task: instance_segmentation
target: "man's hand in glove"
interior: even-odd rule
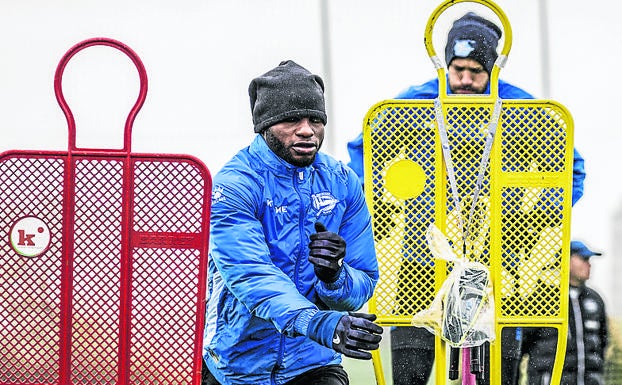
[[[314,270],[317,277],[322,281],[326,283],[332,283],[336,281],[342,268],[343,260],[345,256],[346,247],[346,243],[344,239],[336,233],[328,231],[322,223],[316,221],[315,226],[316,233],[310,235],[311,242],[309,244],[310,253],[308,259],[314,266]]]
[[[376,316],[375,314],[356,313],[351,313],[342,317],[336,327],[333,339],[333,349],[349,357],[359,359],[364,359],[368,360],[372,358],[371,354],[367,351],[378,349],[383,329],[374,323]]]
[[[312,339],[323,345],[331,348],[351,358],[368,360],[372,358],[370,351],[378,349],[382,336],[383,329],[373,322],[376,318],[375,314],[356,313],[352,313],[345,314],[341,312],[333,311],[320,311],[313,317],[309,323],[307,331],[307,336]]]

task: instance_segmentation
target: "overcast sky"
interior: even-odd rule
[[[249,143],[253,136],[247,89],[250,79],[276,66],[282,59],[293,59],[326,79],[329,110],[327,151],[347,162],[346,143],[360,132],[365,113],[376,102],[393,97],[407,85],[418,84],[437,76],[422,43],[428,17],[441,1],[423,0],[327,0],[329,44],[322,44],[321,0],[133,0],[31,0],[0,2],[0,28],[2,56],[0,63],[1,151],[16,149],[67,149],[67,126],[53,93],[54,72],[61,56],[73,45],[84,39],[101,36],[118,39],[135,50],[146,66],[149,79],[147,102],[134,122],[133,151],[192,154],[200,158],[214,174],[238,150]],[[546,0],[550,72],[543,71],[542,38],[539,19],[542,3],[538,0],[500,0],[496,2],[507,15],[513,30],[512,49],[500,77],[516,84],[540,98],[552,98],[568,107],[575,121],[575,144],[586,160],[585,196],[573,209],[573,235],[607,254],[593,266],[594,285],[608,291],[611,282],[613,251],[611,220],[614,210],[622,210],[622,185],[618,168],[622,163],[622,132],[619,126],[617,97],[622,83],[616,71],[622,57],[622,33],[617,14],[611,11],[612,1]],[[89,147],[120,148],[123,122],[137,92],[137,74],[127,59],[100,46],[75,57],[67,67],[63,83],[65,94],[76,118],[79,144]],[[546,82],[551,85],[549,95],[544,95]]]

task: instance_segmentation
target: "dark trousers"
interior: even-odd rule
[[[410,349],[398,349],[392,350],[392,363],[393,385],[426,385],[430,376],[434,359],[434,349],[424,349],[412,348]]]
[[[402,326],[391,329],[391,356],[393,383],[395,385],[426,385],[430,376],[435,359],[434,339],[434,335],[423,328],[407,326],[401,327]]]
[[[422,327],[397,327],[391,331],[392,371],[394,385],[427,385],[435,359],[434,340],[434,335]],[[502,348],[502,385],[515,385],[518,377],[518,368],[520,361],[520,347],[521,341],[516,328],[507,327],[502,330],[501,344]],[[490,385],[490,377],[489,344],[486,342],[485,355],[485,376],[477,385]]]
[[[310,370],[298,376],[286,384],[288,385],[349,385],[349,380],[347,374],[341,365],[329,365]],[[219,383],[208,369],[204,361],[203,363],[202,372],[202,380],[201,385],[221,385]]]

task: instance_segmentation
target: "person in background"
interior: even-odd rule
[[[445,58],[447,65],[447,94],[490,94],[490,75],[498,55],[497,50],[498,42],[502,35],[501,29],[494,23],[472,12],[468,12],[454,22],[448,34],[445,50]],[[392,370],[394,385],[427,385],[434,362],[434,335],[423,328],[408,326],[399,326],[391,329]],[[512,384],[517,375],[520,350],[520,332],[510,328],[505,328],[502,335],[503,356],[503,379],[505,384]],[[397,95],[395,99],[433,99],[438,97],[439,80],[436,78],[420,85],[410,86]],[[583,182],[585,177],[584,162],[579,152],[574,149],[572,199],[573,205],[583,194]],[[363,138],[362,133],[348,144],[350,159],[349,165],[363,182]],[[501,99],[534,99],[532,95],[518,87],[498,79],[498,94]],[[402,269],[429,269],[433,275],[433,264],[420,262],[430,260],[432,256],[410,256],[403,264]],[[390,219],[391,215],[384,215],[375,224],[374,231],[377,241],[387,234],[395,223]],[[374,206],[385,212],[391,212],[391,208],[386,207],[386,202],[374,201]],[[421,239],[405,239],[404,243],[426,242],[423,236]],[[407,218],[406,226],[417,227],[416,220]],[[420,229],[407,232],[413,234],[426,234],[422,224]],[[405,249],[405,254],[412,253]]]
[[[573,240],[570,245],[568,327],[566,351],[561,383],[565,385],[605,385],[604,377],[605,351],[608,344],[607,316],[604,301],[598,293],[586,285],[586,281],[590,278],[591,258],[602,254],[589,249],[582,241]],[[553,328],[523,328],[523,334],[522,353],[528,355],[527,369],[528,385],[550,385],[557,344],[557,330]]]
[[[212,193],[208,291],[203,350],[204,363],[202,385],[251,384],[255,385],[280,384],[348,384],[348,376],[341,365],[342,355],[358,359],[371,359],[370,350],[378,349],[383,329],[374,323],[375,315],[357,312],[372,295],[379,276],[370,217],[357,176],[346,165],[319,151],[323,142],[326,121],[323,79],[292,61],[283,61],[275,68],[250,81],[249,92],[255,136],[251,144],[237,153],[214,177]]]

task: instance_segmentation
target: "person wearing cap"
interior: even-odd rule
[[[251,81],[248,88],[255,136],[249,146],[239,151],[214,177],[211,208],[208,289],[203,349],[204,366],[202,384],[266,384],[348,384],[348,376],[341,365],[342,355],[358,359],[371,359],[370,351],[378,348],[383,329],[373,322],[376,315],[356,312],[371,298],[379,276],[370,216],[357,176],[343,163],[320,151],[324,138],[326,117],[323,79],[289,59]]]
[[[604,385],[604,356],[608,341],[607,317],[604,301],[596,291],[585,285],[590,276],[591,260],[592,256],[600,256],[601,253],[590,250],[583,242],[575,240],[570,244],[568,328],[566,351],[561,383],[565,385]],[[550,383],[557,345],[557,331],[553,328],[524,328],[522,349],[523,353],[528,355],[527,376],[529,385],[546,385]]]
[[[498,56],[497,47],[503,32],[496,24],[472,12],[468,12],[453,22],[448,34],[445,50],[445,59],[447,66],[447,94],[490,94],[490,75]],[[394,385],[427,385],[434,362],[434,335],[423,328],[407,326],[398,326],[391,329],[392,370]],[[414,230],[405,233],[404,260],[401,267],[403,274],[408,275],[410,270],[417,269],[420,275],[433,276],[432,255],[415,255],[415,247],[407,245],[425,243],[424,235],[427,230],[424,222],[417,223],[416,214],[407,215],[405,225]],[[503,384],[512,384],[517,373],[520,348],[520,333],[506,327],[503,332]],[[376,219],[374,234],[377,241],[388,235],[395,224],[393,219],[400,209],[374,196],[373,205],[382,215]],[[433,99],[439,96],[439,82],[436,78],[419,85],[409,86],[397,95],[395,99]],[[362,183],[364,179],[363,166],[363,137],[362,133],[346,145],[351,159],[348,165],[356,172]],[[573,163],[572,203],[577,202],[583,194],[583,182],[585,177],[584,160],[575,148]],[[534,99],[531,94],[516,86],[498,79],[498,94],[501,99]],[[433,285],[423,285],[417,290],[433,290]],[[403,295],[406,299],[411,288],[403,288],[407,292]],[[399,304],[401,295],[398,291],[396,302]],[[406,239],[417,236],[421,239]],[[418,248],[428,250],[427,246]],[[398,289],[403,286],[398,284]]]

